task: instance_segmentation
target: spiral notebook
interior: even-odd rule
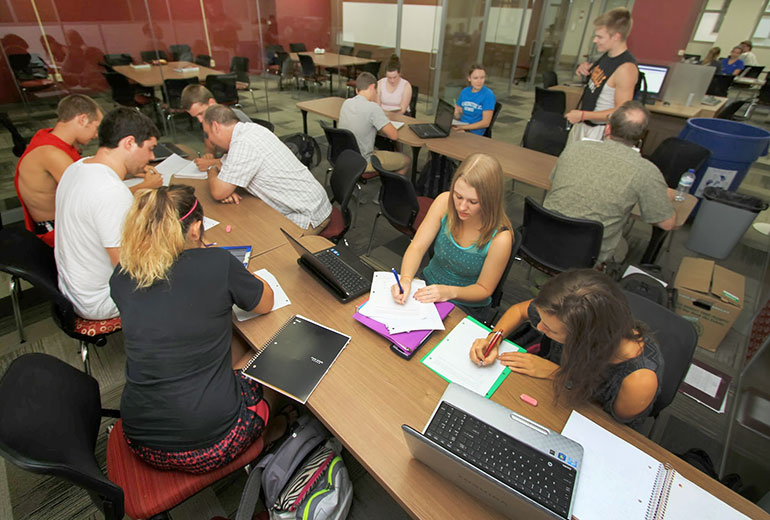
[[[682,476],[667,464],[661,463],[646,453],[608,431],[574,410],[561,434],[583,445],[584,451],[582,468],[576,494],[573,515],[581,520],[604,519],[612,518],[654,520],[694,518],[699,520],[748,519],[747,517]]]
[[[304,404],[350,340],[350,337],[313,321],[300,315],[294,315],[255,354],[242,370],[243,374]]]

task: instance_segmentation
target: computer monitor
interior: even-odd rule
[[[700,104],[708,88],[716,69],[717,68],[705,65],[699,65],[681,62],[672,63],[664,85],[662,96],[663,101],[672,104],[676,104],[688,106],[696,106]]]
[[[665,79],[669,69],[667,66],[663,66],[644,64],[639,64],[638,68],[640,72],[644,73],[646,81],[648,95],[657,96],[660,94]]]

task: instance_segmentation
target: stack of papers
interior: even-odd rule
[[[281,308],[290,304],[291,303],[288,297],[273,274],[265,269],[261,269],[253,273],[265,280],[274,292],[274,304],[271,311]],[[235,316],[238,321],[244,321],[260,315],[248,310],[241,309],[237,305],[233,305],[233,311]]]
[[[434,303],[422,303],[414,299],[414,293],[427,285],[421,280],[412,280],[410,294],[405,304],[398,304],[392,299],[391,286],[395,284],[395,278],[393,273],[388,271],[374,272],[368,305],[359,308],[360,313],[385,325],[390,334],[421,330],[444,330],[444,325]]]
[[[164,185],[169,185],[165,182],[167,174],[170,178],[171,174],[178,178],[201,179],[207,179],[207,172],[199,170],[193,161],[187,160],[176,154],[172,154],[167,158],[156,166],[156,170],[164,176]]]

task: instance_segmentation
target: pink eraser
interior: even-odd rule
[[[533,406],[537,406],[538,405],[538,401],[534,398],[526,394],[521,394],[520,397],[523,401]]]
[[[231,225],[227,225],[226,228],[226,232],[229,233],[230,233],[232,229]]]

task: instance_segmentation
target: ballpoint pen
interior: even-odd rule
[[[499,329],[494,331],[493,337],[491,338],[485,351],[482,359],[480,362],[480,366],[483,365],[483,362],[490,353],[492,349],[496,346],[501,339],[503,334],[502,330]]]
[[[399,288],[400,294],[403,294],[403,287],[401,286],[398,274],[395,268],[392,268],[392,271],[395,277],[396,281],[397,284]]]

